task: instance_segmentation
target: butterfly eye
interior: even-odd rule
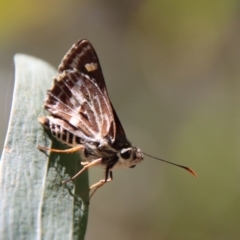
[[[131,154],[131,150],[127,149],[123,149],[123,151],[122,149],[120,153],[122,158],[125,159],[129,159]]]

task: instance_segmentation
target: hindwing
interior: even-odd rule
[[[89,141],[101,141],[101,139],[107,137],[113,140],[113,116],[111,107],[105,95],[103,95],[99,87],[86,75],[76,70],[67,70],[60,74],[57,78],[52,88],[48,93],[48,97],[45,103],[45,108],[54,116],[64,120],[75,128],[74,134]]]

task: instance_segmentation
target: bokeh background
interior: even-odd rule
[[[205,0],[199,1],[179,0],[125,0],[121,1],[105,0],[76,1],[1,0],[0,5],[0,144],[3,148],[11,103],[14,72],[13,55],[20,52],[35,56],[45,60],[56,67],[70,46],[80,38],[88,38],[96,49],[100,59],[110,96],[130,140],[148,153],[171,161],[192,167],[200,175],[197,180],[185,171],[146,157],[144,162],[135,168],[128,170],[118,170],[114,172],[114,181],[97,192],[91,202],[86,239],[124,240],[145,239],[187,240],[192,239],[240,239],[240,176],[239,172],[240,164],[240,93],[240,2],[236,0]],[[90,170],[90,183],[97,181],[103,176],[102,168]]]

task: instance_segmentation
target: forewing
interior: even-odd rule
[[[71,47],[62,60],[60,64],[58,69],[59,73],[63,72],[64,70],[75,69],[79,70],[81,72],[89,76],[92,80],[96,82],[96,83],[104,94],[107,93],[106,87],[104,79],[99,61],[96,53],[93,47],[89,41],[85,39],[81,39]]]
[[[126,136],[124,130],[116,113],[109,99],[106,86],[97,54],[93,47],[89,41],[85,39],[81,39],[71,47],[71,48],[66,54],[62,60],[60,65],[58,69],[59,73],[63,72],[64,70],[75,69],[89,76],[96,84],[100,89],[102,93],[105,97],[112,109],[112,115],[114,120],[113,122],[112,133],[113,141],[126,140]]]
[[[48,96],[45,102],[45,108],[54,116],[64,120],[76,129],[76,135],[78,131],[82,132],[78,136],[89,141],[100,142],[103,138],[107,137],[114,141],[114,119],[111,106],[109,103],[108,98],[104,95],[99,87],[92,78],[76,70],[68,70],[58,75],[51,90],[48,91]]]
[[[125,147],[128,147],[129,143],[127,139],[126,138],[125,132],[118,117],[114,108],[111,103],[113,114],[115,125],[114,131],[115,130],[114,134],[115,138],[114,147],[117,149],[121,149]]]

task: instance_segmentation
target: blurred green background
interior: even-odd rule
[[[95,47],[100,59],[110,96],[130,140],[145,152],[174,162],[192,167],[200,176],[197,180],[185,171],[146,157],[144,162],[132,170],[118,170],[114,172],[114,181],[97,192],[91,202],[88,228],[86,236],[86,240],[99,239],[111,240],[154,239],[178,240],[199,239],[240,239],[240,189],[239,185],[240,151],[240,96],[240,2],[235,0],[191,1],[126,0],[120,1],[106,0],[74,1],[0,0],[0,100],[1,120],[0,129],[0,147],[4,142],[10,109],[14,74],[13,55],[17,53],[25,53],[43,59],[57,67],[66,51],[80,38],[88,38]],[[94,183],[103,177],[103,170],[97,168],[90,171],[90,182]],[[52,82],[49,78],[49,88]]]

